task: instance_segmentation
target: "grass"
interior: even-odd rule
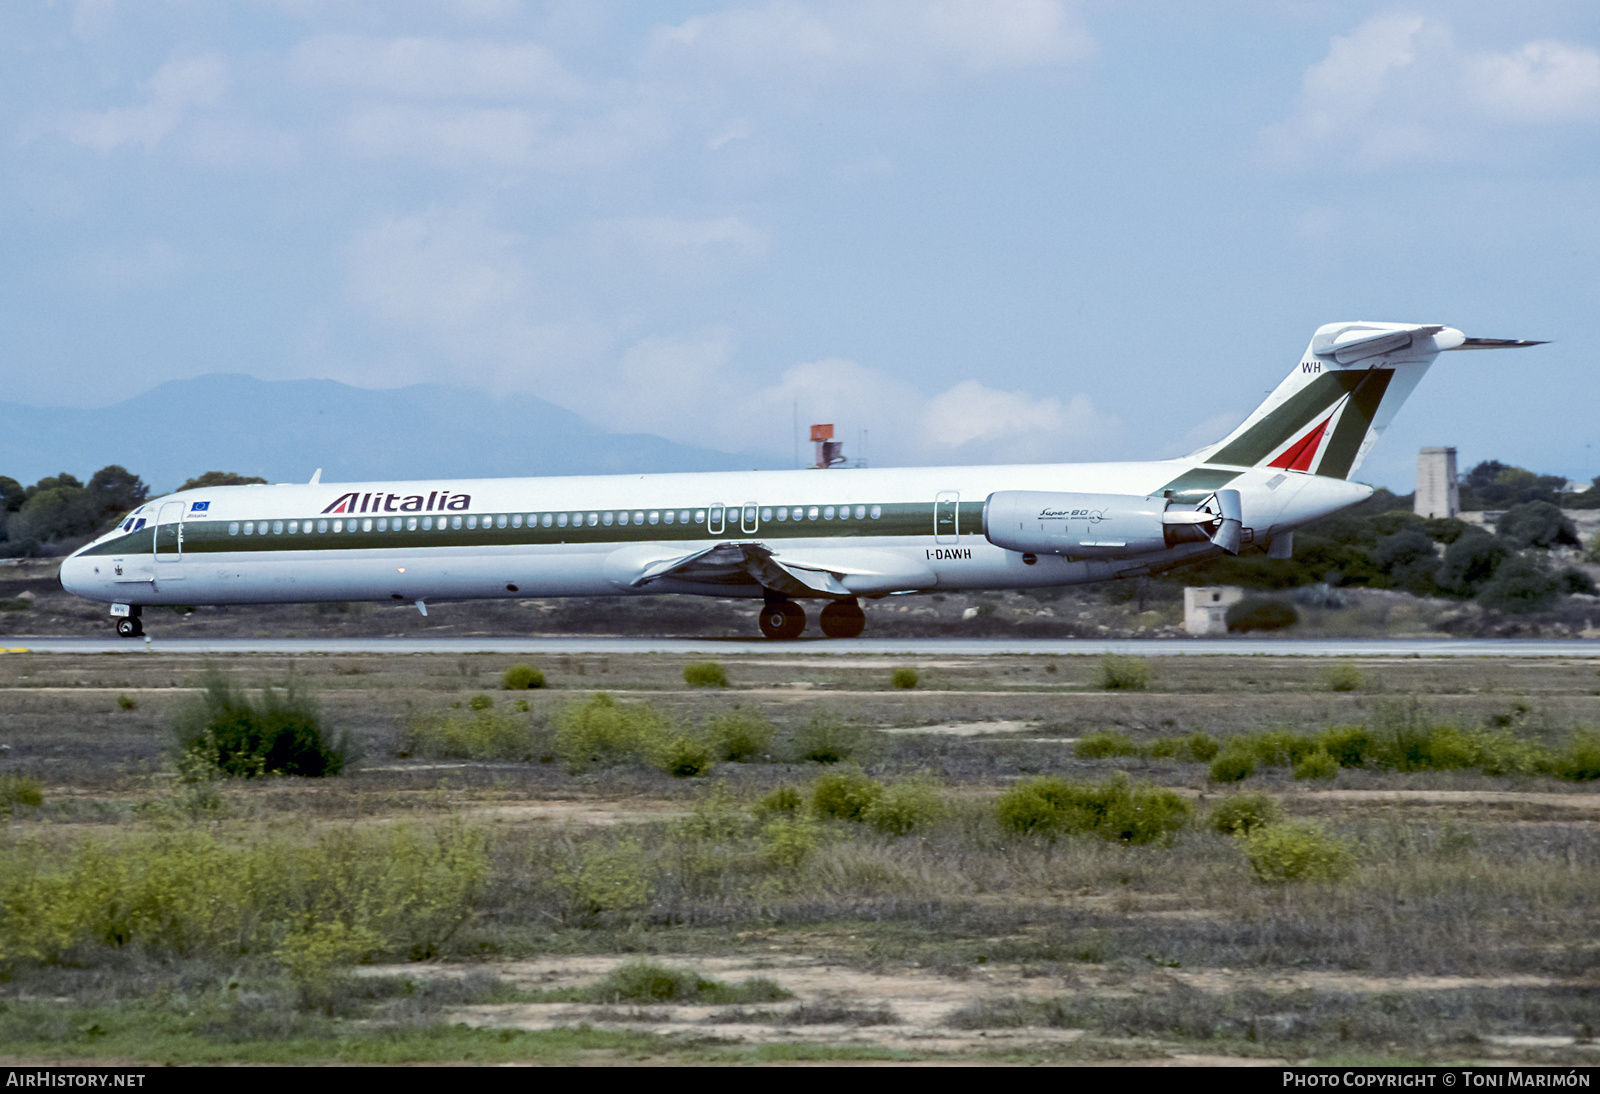
[[[1600,957],[1593,910],[1600,846],[1582,795],[1593,793],[1600,680],[1592,665],[1384,663],[1382,693],[1331,691],[1321,665],[1250,659],[1162,664],[1161,690],[1060,693],[1095,679],[1096,660],[1003,658],[940,667],[936,684],[885,691],[883,667],[832,666],[814,691],[777,689],[796,677],[792,659],[738,661],[739,699],[681,686],[682,659],[566,658],[543,667],[563,696],[468,706],[505,667],[489,655],[428,659],[263,659],[255,670],[277,678],[303,664],[334,724],[348,725],[370,758],[334,780],[258,779],[185,784],[171,778],[163,737],[197,665],[159,655],[100,663],[33,655],[1,660],[0,764],[40,781],[42,805],[21,807],[0,835],[0,938],[13,947],[0,987],[0,1040],[27,1058],[262,1062],[637,1059],[715,1060],[909,1058],[872,1042],[881,1010],[917,1036],[922,1010],[870,991],[853,1000],[770,976],[800,997],[714,1004],[797,1032],[850,1024],[862,1044],[731,1046],[691,1033],[670,1037],[452,1029],[453,1006],[561,1000],[479,975],[515,959],[619,954],[672,973],[675,997],[703,1000],[701,981],[742,988],[712,957],[829,964],[852,975],[937,978],[942,989],[990,974],[1060,978],[1059,998],[952,1008],[971,1029],[1013,1022],[1090,1029],[1069,1053],[1017,1038],[1016,1059],[1138,1057],[1172,1051],[1418,1060],[1480,1057],[1561,1062],[1589,1050],[1486,1045],[1470,1037],[1581,1034]],[[529,728],[544,744],[515,758],[392,754],[418,710],[461,723],[492,716]],[[1302,831],[1310,824],[1350,855],[1342,877],[1259,880],[1247,834]],[[1464,991],[1276,988],[1308,970],[1336,986],[1418,975],[1546,979]],[[1339,788],[1457,790],[1457,796],[1371,801],[1304,793],[1292,770],[1319,753],[1337,762]],[[679,1006],[610,984],[593,1021],[666,1023]],[[876,726],[1001,719],[1051,723],[1013,736],[884,735]],[[1254,765],[1248,795],[1203,794],[1207,742]],[[713,779],[672,779],[654,748],[682,737],[711,750]],[[413,975],[352,976],[369,955],[388,961],[433,954]],[[563,723],[596,731],[570,773],[555,746]],[[1175,993],[1174,978],[1226,969],[1226,984],[1196,1001]],[[214,788],[216,809],[139,808],[178,797],[182,786]],[[899,793],[930,806],[904,826],[883,805]],[[459,900],[446,845],[476,864]],[[833,817],[813,807],[823,778],[842,784]],[[1515,799],[1474,799],[1473,790],[1523,790]],[[135,711],[115,709],[118,688],[140,695]],[[1032,802],[1011,817],[999,804],[1013,795]],[[16,940],[67,939],[23,954]],[[805,758],[812,744],[851,758]]]

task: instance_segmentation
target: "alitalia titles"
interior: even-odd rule
[[[342,495],[322,511],[323,514],[365,513],[372,512],[407,512],[464,511],[470,508],[471,494],[452,494],[448,491],[433,491],[426,496],[351,492]]]

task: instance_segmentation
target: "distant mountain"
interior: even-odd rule
[[[527,396],[498,398],[470,390],[427,384],[389,390],[362,389],[327,380],[262,381],[245,375],[214,374],[166,383],[112,407],[92,410],[32,407],[0,403],[0,472],[26,484],[66,470],[84,480],[102,466],[120,463],[162,493],[207,470],[224,470],[279,481],[306,481],[319,466],[328,482],[376,479],[483,477],[750,469],[751,458],[679,444],[651,434],[607,434],[553,404]]]

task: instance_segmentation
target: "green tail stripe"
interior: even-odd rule
[[[1326,371],[1210,458],[1207,462],[1249,467],[1258,465],[1310,423],[1314,417],[1331,407],[1337,400],[1357,388],[1368,374],[1364,371]]]
[[[1363,378],[1352,394],[1316,471],[1320,475],[1342,479],[1347,477],[1394,374],[1393,369],[1373,369],[1364,373]]]
[[[1174,502],[1193,503],[1204,499],[1220,487],[1238,477],[1242,472],[1205,467],[1197,467],[1185,472],[1162,487],[1152,492],[1152,496],[1168,495]]]

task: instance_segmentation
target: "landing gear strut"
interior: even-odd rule
[[[143,636],[144,632],[142,627],[141,606],[135,605],[129,607],[129,612],[127,616],[114,619],[114,629],[119,637],[128,638],[135,638]]]
[[[798,604],[786,600],[765,602],[759,618],[759,625],[763,635],[770,639],[792,640],[799,637],[805,627],[806,619],[804,611]]]
[[[824,635],[830,638],[856,638],[863,632],[865,625],[865,615],[858,603],[853,601],[833,601],[826,605],[821,612],[819,622]]]

